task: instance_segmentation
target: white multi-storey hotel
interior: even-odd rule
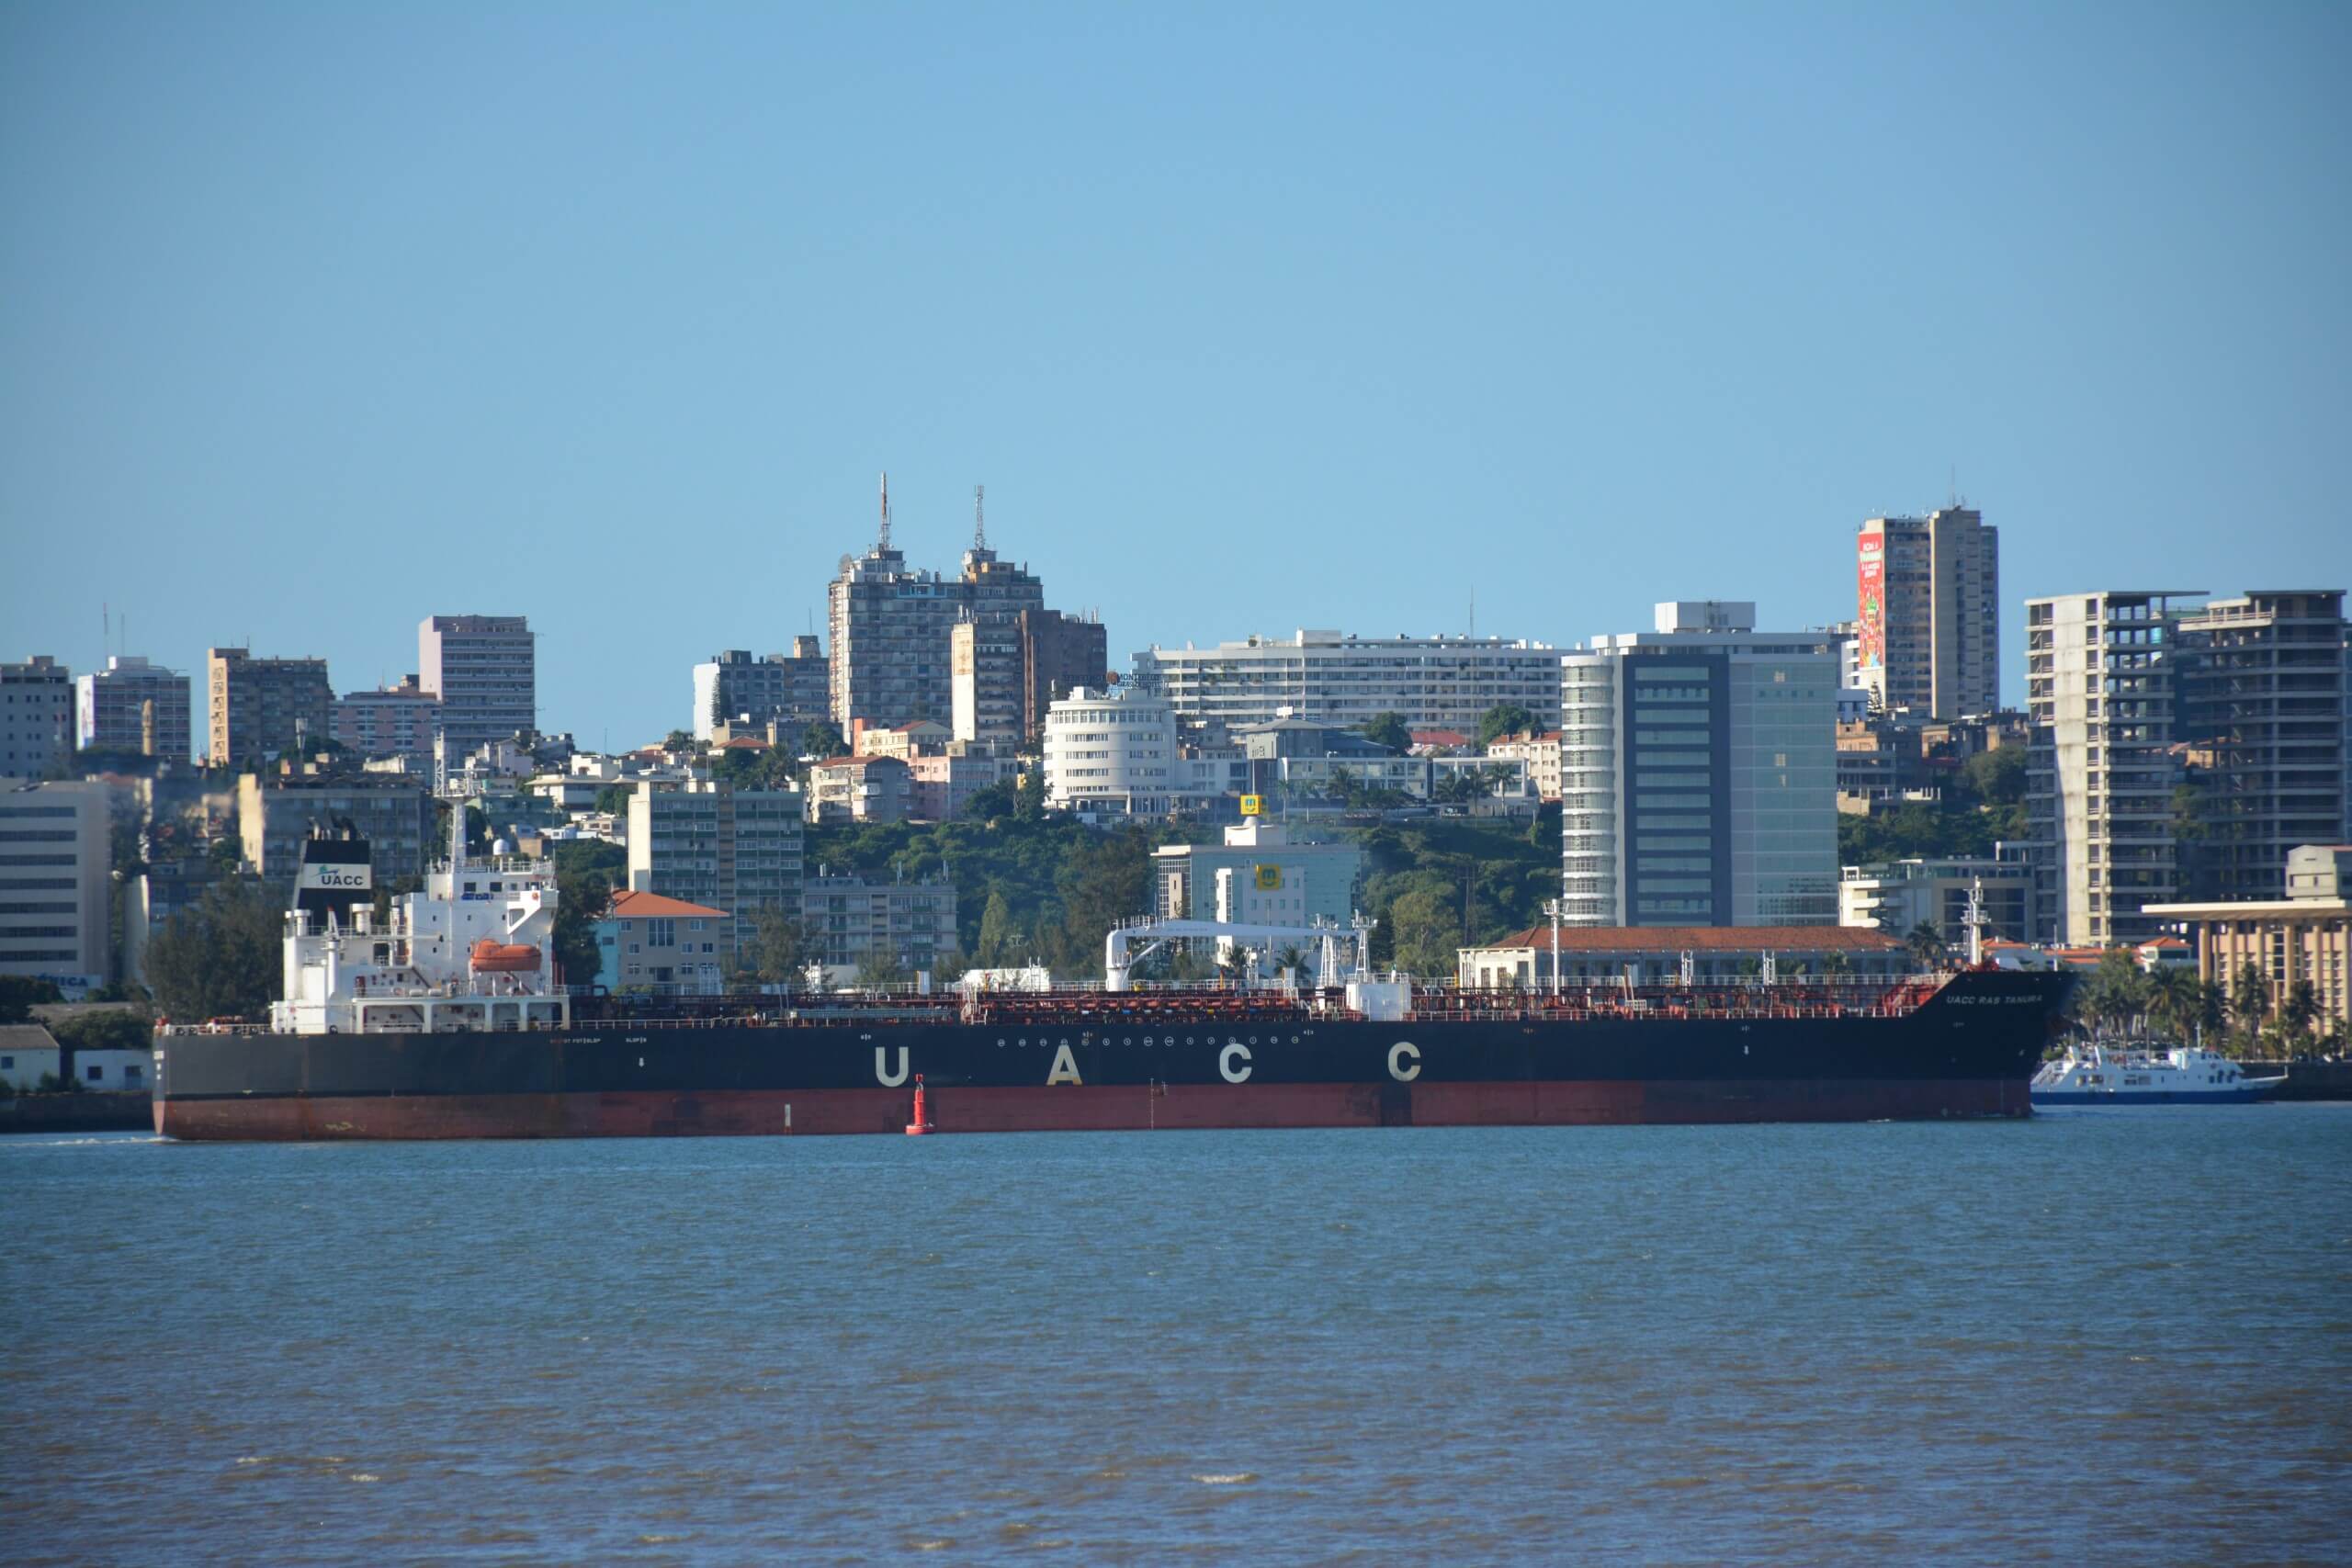
[[[1324,629],[1302,629],[1291,639],[1255,637],[1206,649],[1154,647],[1135,656],[1136,680],[1159,690],[1182,721],[1221,720],[1229,725],[1266,724],[1286,716],[1351,728],[1392,712],[1411,728],[1475,731],[1483,714],[1500,704],[1527,707],[1539,732],[1553,728],[1558,720],[1560,652],[1540,642],[1464,637],[1371,638]]]
[[[1563,660],[1562,783],[1565,924],[1578,926],[1781,926],[1836,924],[1838,915],[1835,742],[1838,658],[1823,633],[1757,633],[1753,603],[1702,602],[1657,604],[1655,633],[1601,636]]]

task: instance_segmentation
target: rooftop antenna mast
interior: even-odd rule
[[[975,484],[975,525],[974,547],[976,551],[983,551],[987,548],[985,535],[984,512],[984,485]]]
[[[887,552],[890,549],[890,510],[888,492],[888,481],[887,471],[883,471],[880,477],[879,529],[876,553]]]

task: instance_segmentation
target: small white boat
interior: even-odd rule
[[[2239,1103],[2261,1100],[2285,1082],[2284,1077],[2248,1077],[2240,1064],[2207,1047],[2122,1047],[2095,1044],[2070,1046],[2063,1058],[2044,1064],[2030,1083],[2030,1096],[2032,1106]]]

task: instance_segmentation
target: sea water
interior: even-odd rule
[[[2352,1105],[2082,1111],[2013,1122],[297,1145],[177,1145],[135,1137],[1,1139],[0,1557],[20,1562],[849,1562],[903,1556],[1083,1562],[2342,1562],[2352,1550]]]

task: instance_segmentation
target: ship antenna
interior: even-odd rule
[[[1983,960],[1983,931],[1984,922],[1982,875],[1973,878],[1964,920],[1968,937],[1969,964],[1972,969],[1981,966]]]
[[[452,894],[456,892],[454,879],[462,867],[464,852],[466,823],[466,800],[461,796],[451,802],[450,858],[450,869],[453,879]]]

